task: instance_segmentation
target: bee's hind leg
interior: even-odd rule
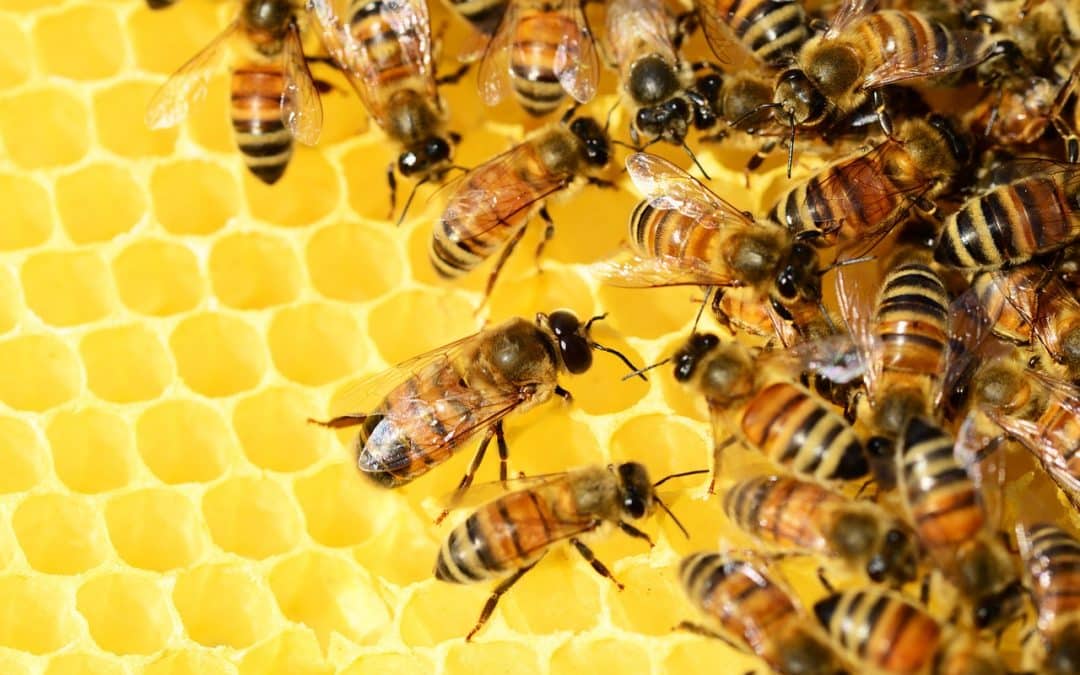
[[[581,542],[578,538],[574,537],[570,541],[583,558],[589,563],[598,574],[611,580],[620,591],[624,589],[624,585],[617,580],[611,572],[600,560],[596,558],[594,553],[588,546]]]
[[[545,230],[535,252],[535,260],[538,274],[544,272],[540,262],[545,247],[550,239],[554,236],[555,230],[555,225],[545,205],[539,209],[538,214],[545,224]]]
[[[526,228],[521,227],[506,244],[503,249],[490,274],[485,288],[483,301],[477,309],[477,313],[486,303],[492,292],[496,282],[503,267],[518,244],[524,235]]]
[[[459,502],[473,482],[476,473],[493,436],[498,435],[500,439],[500,457],[504,452],[505,441],[501,439],[501,423],[496,423],[487,429],[465,473],[454,492],[447,506],[435,520],[436,525],[440,524],[450,512]],[[501,475],[501,480],[506,481],[505,475]],[[505,471],[505,464],[502,465],[501,472]]]
[[[364,423],[369,415],[358,413],[352,413],[339,416],[324,421],[311,418],[307,419],[308,423],[314,424],[319,426],[336,429],[353,427]]]
[[[500,463],[499,468],[499,478],[505,488],[508,478],[508,458],[509,452],[505,437],[501,420],[494,423],[493,427],[497,445]]]
[[[514,574],[503,581],[496,587],[487,600],[475,625],[465,638],[465,642],[470,642],[475,634],[485,625],[496,607],[501,596],[513,586],[521,577],[535,566],[539,560],[531,564],[518,570]]]

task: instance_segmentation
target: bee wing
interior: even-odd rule
[[[599,69],[599,65],[593,36],[586,23],[580,0],[564,0],[560,12],[573,28],[564,31],[558,44],[553,65],[553,70],[564,90],[580,103],[584,103],[592,99],[596,92]]]
[[[705,227],[721,227],[726,224],[755,225],[753,218],[718,196],[698,180],[667,160],[647,153],[634,153],[627,158],[626,167],[633,182],[640,192],[646,197],[653,208],[677,211],[689,217],[699,219],[699,224]]]
[[[720,66],[725,72],[733,73],[746,68],[757,70],[763,69],[765,65],[743,42],[736,31],[739,27],[730,25],[726,16],[728,3],[719,3],[714,0],[702,0],[695,3],[706,40],[710,48],[716,57]],[[762,15],[769,10],[764,7],[780,0],[762,0]],[[722,10],[718,4],[723,4],[726,9]]]
[[[935,28],[939,27],[951,33],[953,45],[944,58],[938,54],[936,47],[939,41],[932,39],[923,40],[909,55],[902,50],[895,51],[893,55],[868,75],[861,85],[861,89],[868,90],[909,79],[939,76],[967,69],[984,61],[993,54],[994,40],[983,33],[966,30],[951,30],[931,21]]]
[[[625,78],[631,65],[639,58],[649,53],[656,53],[669,63],[674,64],[678,62],[671,34],[672,30],[671,20],[662,2],[655,0],[613,0],[608,4],[606,22],[606,35],[616,62],[615,66],[623,72]]]
[[[412,67],[424,83],[425,91],[432,100],[438,100],[435,70],[432,60],[431,30],[429,13],[426,0],[383,0],[382,17],[391,27],[396,34],[404,61]]]
[[[285,84],[281,103],[282,117],[295,139],[309,146],[317,143],[321,131],[322,121],[322,109],[320,97],[307,64],[304,54],[298,26],[294,20],[286,34],[282,54]]]
[[[509,74],[510,69],[509,60],[512,39],[518,22],[519,12],[517,0],[509,0],[509,5],[495,33],[483,53],[478,69],[477,86],[482,99],[488,105],[496,105],[506,96],[510,89]]]
[[[969,374],[977,356],[991,332],[997,317],[989,314],[983,309],[974,289],[968,289],[950,303],[948,317],[949,339],[946,345],[944,357],[945,369],[934,398],[936,407],[940,407],[954,391],[963,378]]]
[[[175,126],[187,117],[190,105],[204,98],[208,81],[219,71],[221,59],[225,52],[227,41],[240,25],[238,19],[231,23],[205,47],[178,69],[153,96],[148,106],[145,116],[145,123],[151,129],[161,129]]]
[[[771,364],[776,364],[795,374],[810,371],[818,373],[830,381],[840,384],[850,383],[863,376],[867,369],[851,336],[844,334],[836,334],[802,342],[790,347],[769,352],[763,357]]]
[[[610,285],[632,288],[640,288],[687,285],[718,286],[728,287],[742,284],[732,276],[712,268],[706,261],[696,258],[678,258],[670,256],[652,257],[640,256],[626,249],[611,258],[589,265],[590,272]]]
[[[995,527],[1000,522],[1006,474],[1006,453],[995,443],[996,437],[983,431],[984,425],[980,423],[981,412],[977,410],[968,414],[957,432],[954,447],[954,456],[975,484],[977,492],[987,514],[987,522]]]
[[[856,19],[874,10],[878,4],[878,0],[843,0],[843,2],[834,15],[831,21],[828,29],[824,35],[825,39],[831,39],[835,37],[850,24]]]
[[[1036,458],[1050,477],[1076,508],[1080,509],[1080,474],[1075,466],[1071,466],[1069,461],[1075,441],[1062,437],[1053,431],[1048,431],[1035,422],[1010,416],[991,413],[991,417],[1007,432],[1021,442]],[[1072,416],[1080,415],[1080,402],[1074,399],[1064,405]]]
[[[440,506],[450,509],[470,508],[493,501],[507,494],[524,490],[533,490],[566,479],[568,472],[564,471],[511,478],[504,482],[499,480],[479,483],[470,486],[465,494],[460,496],[454,491],[441,496],[437,500]]]
[[[837,268],[835,281],[837,297],[840,313],[864,369],[865,384],[868,395],[873,399],[876,384],[879,378],[881,363],[875,356],[880,345],[873,331],[872,313],[873,309],[872,299],[865,297],[852,277],[857,271],[846,266]]]

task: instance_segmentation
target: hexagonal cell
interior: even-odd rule
[[[382,296],[402,282],[405,263],[393,239],[384,229],[360,223],[340,223],[319,229],[313,235],[307,247],[307,265],[312,283],[316,290],[328,298],[353,302],[361,302]]]
[[[97,509],[81,497],[57,494],[43,494],[29,497],[18,505],[12,516],[13,529],[29,565],[36,571],[51,574],[77,574],[95,567],[109,557],[108,544],[104,528],[97,515]]]
[[[580,632],[586,631],[597,625],[602,609],[600,585],[612,585],[610,581],[601,578],[587,565],[567,566],[567,556],[580,557],[577,552],[561,545],[545,557],[544,561],[529,572],[500,600],[499,608],[507,625],[515,631],[530,634],[549,634],[563,631]],[[473,605],[474,611],[479,612],[481,605]],[[611,560],[603,560],[610,568]],[[488,586],[489,592],[495,585]]]
[[[194,253],[187,247],[181,244],[160,240],[140,240],[132,243],[120,252],[113,261],[113,272],[116,285],[122,302],[136,312],[153,316],[165,316],[188,311],[197,306],[202,299],[205,289],[198,263]]]
[[[273,597],[264,586],[253,579],[246,564],[215,564],[184,571],[179,574],[173,592],[173,601],[181,617],[188,637],[201,644],[210,647],[222,645],[238,648],[248,647],[270,636],[280,624],[280,617],[275,610]]]
[[[32,60],[29,40],[13,17],[0,17],[0,88],[9,89],[25,81],[28,76]]]
[[[301,146],[296,148],[282,179],[272,186],[267,185],[245,171],[244,178],[244,187],[253,216],[274,224],[286,226],[302,226],[314,223],[330,214],[339,202],[340,179],[334,166],[319,152]],[[304,199],[295,199],[297,194],[305,195]]]
[[[649,655],[639,644],[629,641],[603,638],[591,640],[575,637],[558,648],[551,656],[548,672],[552,675],[567,675],[591,671],[597,671],[617,673],[621,675],[649,675],[651,671]]]
[[[202,648],[196,645],[186,644],[182,650],[168,652],[143,666],[142,675],[236,675],[238,669],[225,656],[208,649]]]
[[[341,675],[368,675],[372,673],[398,673],[412,675],[435,675],[435,666],[430,659],[414,652],[406,654],[397,653],[367,654],[360,656],[341,672]]]
[[[474,627],[482,606],[496,583],[480,583],[473,585],[451,584],[432,579],[419,585],[401,610],[400,628],[402,640],[408,645],[418,647],[434,646],[444,641],[461,639]],[[504,604],[512,598],[512,593],[504,597],[491,621],[498,621]],[[434,567],[434,558],[430,564]]]
[[[224,550],[249,558],[261,559],[287,551],[296,545],[303,531],[297,507],[280,485],[269,479],[240,477],[226,480],[212,487],[203,497],[202,510],[213,541]]]
[[[172,333],[170,343],[177,362],[179,373],[186,385],[194,391],[209,397],[228,396],[257,386],[262,378],[266,367],[266,358],[258,332],[252,326],[240,319],[222,314],[204,313],[185,318]]]
[[[138,419],[135,430],[138,450],[148,468],[161,480],[168,484],[211,481],[223,473],[233,452],[233,443],[227,424],[215,408],[199,402],[187,400],[166,400],[146,409]]]
[[[167,592],[158,580],[150,577],[128,573],[113,573],[89,579],[77,592],[77,608],[86,620],[95,643],[103,650],[117,654],[150,654],[161,650],[167,643],[174,629],[173,620],[169,610]]]
[[[269,582],[281,611],[289,620],[307,625],[313,630],[325,649],[332,633],[336,632],[358,644],[373,644],[390,626],[390,610],[375,588],[371,586],[366,577],[355,565],[340,558],[317,552],[304,552],[278,563],[270,573]]]
[[[23,313],[22,300],[22,292],[20,288],[13,269],[6,267],[0,267],[0,334],[6,333],[17,326]]]
[[[581,319],[593,315],[593,303],[589,289],[583,278],[576,272],[570,269],[549,267],[539,274],[533,264],[529,269],[520,276],[500,276],[489,300],[492,319],[520,315],[522,308],[535,308],[539,311],[549,312],[560,308],[573,310]],[[531,249],[525,248],[521,253],[526,253]]]
[[[635,206],[641,199],[636,191],[620,189],[614,190],[591,187],[585,187],[571,196],[552,200],[549,210],[557,230],[545,253],[552,259],[567,263],[587,264],[610,254],[616,249],[616,243],[627,237],[627,221]]]
[[[152,571],[162,571],[186,567],[198,559],[203,551],[202,521],[195,505],[185,496],[174,491],[160,488],[151,488],[115,496],[106,503],[105,516],[111,541],[119,556],[131,566]]]
[[[680,286],[646,289],[622,288],[602,283],[598,288],[598,298],[603,311],[608,312],[611,325],[622,333],[644,339],[653,339],[679,331],[685,327],[687,332],[700,306],[704,294],[695,288]]]
[[[368,321],[368,331],[386,362],[397,363],[473,333],[478,329],[478,321],[473,318],[473,306],[460,294],[451,292],[441,293],[432,291],[410,290],[390,295],[371,310]],[[410,330],[406,327],[422,327],[422,330]]]
[[[69,401],[78,393],[80,386],[80,365],[78,359],[61,339],[50,335],[23,335],[0,342],[0,363],[7,364],[0,371],[0,399],[12,407],[21,410],[42,411]]]
[[[94,654],[81,652],[72,652],[52,657],[43,675],[125,675],[129,672],[122,662]]]
[[[37,246],[47,241],[51,235],[53,226],[53,216],[49,192],[37,181],[27,176],[0,173],[0,194],[6,195],[7,204],[6,209],[5,227],[0,228],[0,250],[12,250]]]
[[[447,653],[444,668],[445,675],[466,675],[474,673],[496,673],[511,668],[516,675],[541,674],[537,654],[523,644],[510,642],[477,642],[470,644],[453,644]]]
[[[112,327],[96,331],[85,336],[80,345],[80,350],[87,374],[87,384],[91,391],[102,399],[118,403],[151,400],[160,396],[173,379],[173,369],[169,354],[150,328],[136,324]]]
[[[590,414],[606,414],[624,411],[642,399],[648,392],[651,383],[635,377],[628,380],[623,379],[630,371],[627,365],[613,355],[595,351],[592,367],[580,376],[562,377],[563,386],[574,394],[574,404]],[[604,346],[617,350],[639,368],[647,364],[635,349],[602,323],[594,324],[592,336]]]
[[[156,166],[151,177],[150,187],[156,216],[166,230],[177,235],[200,235],[212,233],[224,227],[239,209],[239,196],[235,179],[232,173],[218,163],[199,160],[179,160]]]
[[[707,467],[709,462],[709,447],[700,434],[684,422],[662,414],[634,416],[617,429],[611,439],[610,452],[612,461],[639,461],[646,465],[654,481],[669,474]],[[664,487],[668,490],[684,490],[701,484],[708,478],[688,477]]]
[[[0,465],[4,466],[4,471],[0,472],[0,494],[29,490],[41,481],[48,472],[47,452],[34,429],[24,420],[11,417],[0,417]]]
[[[335,669],[324,660],[317,638],[310,631],[289,630],[252,649],[245,654],[239,665],[239,670],[242,675],[330,675]]]
[[[85,156],[88,150],[91,136],[88,126],[88,116],[83,103],[66,89],[57,87],[43,87],[9,96],[0,102],[0,130],[8,155],[22,169],[48,168],[73,164]]]
[[[230,119],[229,103],[231,96],[229,72],[225,69],[220,69],[208,82],[205,97],[191,108],[186,123],[186,130],[194,141],[205,150],[215,153],[226,153],[229,157],[229,172],[236,176],[245,171],[236,143]],[[183,62],[184,56],[178,60]]]
[[[511,472],[524,471],[527,475],[547,474],[585,465],[606,463],[606,457],[593,432],[586,423],[570,418],[565,411],[566,404],[559,398],[545,405],[543,411],[531,412],[522,417],[510,417],[507,426],[507,440],[510,450]],[[497,465],[485,458],[485,480],[495,480]]]
[[[304,512],[308,533],[321,544],[334,547],[346,547],[364,541],[372,535],[379,522],[371,516],[376,513],[386,513],[391,506],[391,497],[389,492],[362,478],[352,466],[337,462],[310,476],[296,479],[294,490]]]
[[[42,15],[33,29],[38,61],[47,73],[78,80],[102,79],[115,74],[122,66],[125,42],[114,11],[103,7],[87,6],[74,6],[55,14]]]
[[[327,451],[329,444],[327,435],[319,428],[306,422],[305,415],[316,414],[316,405],[310,394],[301,389],[275,387],[264,390],[239,401],[235,407],[232,426],[241,443],[245,455],[255,465],[268,470],[283,472],[294,472],[311,465]]]
[[[620,576],[620,581],[625,584],[625,591],[609,595],[613,624],[632,632],[660,636],[670,635],[672,628],[688,616],[688,603],[680,586],[677,569],[674,565],[658,567],[635,565],[624,570]]]
[[[387,167],[396,162],[399,151],[392,144],[376,141],[357,145],[344,154],[341,159],[343,176],[348,190],[348,204],[357,214],[375,220],[385,220],[390,218],[390,192],[387,182]],[[402,181],[399,177],[397,209],[392,217],[398,217],[408,191],[412,189],[409,181]],[[424,199],[416,199],[412,207],[414,217],[418,215],[425,203]]]
[[[81,633],[75,610],[75,602],[72,594],[61,581],[53,577],[37,576],[9,575],[0,577],[0,597],[5,598],[4,611],[0,611],[0,646],[35,654],[44,654],[56,651],[80,638]]]
[[[182,12],[157,11],[149,9],[145,4],[140,4],[129,15],[126,33],[131,41],[136,64],[140,70],[165,75],[175,72],[185,61],[207,45],[224,27],[219,16],[218,8],[212,5],[192,4]]]
[[[354,374],[359,370],[367,357],[362,331],[351,310],[339,306],[323,304],[306,304],[279,310],[271,321],[267,339],[275,366],[287,378],[301,384],[317,386]]]
[[[27,258],[21,270],[21,279],[28,307],[44,321],[55,326],[70,326],[99,320],[110,313],[114,300],[112,286],[105,263],[95,251],[45,251]]]
[[[391,583],[404,587],[431,579],[434,564],[440,543],[433,536],[430,516],[418,514],[410,510],[398,499],[388,508],[384,505],[380,507],[379,518],[383,526],[378,535],[352,547],[352,554],[364,570]]]
[[[63,225],[74,242],[85,243],[110,240],[120,234],[129,231],[139,222],[146,210],[146,199],[142,188],[127,169],[113,164],[98,163],[83,167],[72,173],[57,177],[55,184],[57,206]]]
[[[753,671],[762,671],[762,664],[760,660],[731,648],[719,640],[702,637],[687,640],[673,646],[662,666],[662,672],[676,673],[690,675],[714,675],[717,671],[717,664],[722,664],[733,673],[747,673]],[[689,619],[696,621],[696,617]]]
[[[227,235],[216,242],[210,252],[209,263],[210,279],[217,297],[226,305],[240,309],[258,309],[290,302],[296,299],[303,284],[298,259],[289,242],[283,238],[255,232],[245,232]]]
[[[152,130],[147,127],[144,120],[147,104],[159,86],[143,81],[121,81],[94,91],[92,100],[97,140],[104,148],[122,157],[134,159],[150,157],[167,157],[175,152],[178,133],[177,129]]]

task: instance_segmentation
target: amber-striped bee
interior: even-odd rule
[[[1043,651],[1038,660],[1045,675],[1065,675],[1080,672],[1080,541],[1060,527],[1047,523],[1039,523],[1028,526],[1017,526],[1017,538],[1024,564],[1025,574],[1037,613],[1036,625],[1041,639]]]
[[[955,441],[950,435],[926,418],[912,417],[900,437],[897,473],[903,502],[920,541],[948,580],[954,585],[962,597],[972,605],[974,625],[979,628],[997,627],[1010,620],[1018,609],[1020,584],[1008,552],[996,534],[976,482],[954,452]]]
[[[749,651],[764,660],[774,671],[783,675],[839,675],[846,672],[844,662],[827,643],[827,639],[813,625],[789,591],[778,584],[751,562],[731,558],[721,554],[699,552],[684,558],[680,564],[679,571],[683,589],[690,601],[718,627],[721,631],[687,622],[680,624],[681,628],[710,637],[720,639],[739,651]]]
[[[503,251],[489,279],[485,294],[490,294],[502,266],[524,233],[527,220],[544,201],[569,187],[580,177],[586,177],[590,182],[603,183],[589,175],[609,164],[610,144],[606,132],[590,117],[579,117],[571,121],[549,126],[511,149],[467,173],[450,196],[442,216],[434,227],[429,256],[436,271],[444,278],[456,278],[470,271],[501,247]],[[544,208],[539,208],[540,214],[548,223],[545,241],[553,234],[553,227]]]
[[[361,426],[353,446],[359,469],[376,483],[395,488],[418,478],[450,458],[460,447],[481,429],[486,433],[458,489],[458,497],[468,488],[492,437],[498,442],[501,479],[507,479],[507,449],[501,422],[509,413],[528,410],[549,400],[553,394],[569,399],[569,393],[558,384],[557,377],[562,371],[580,375],[592,366],[592,349],[614,353],[633,370],[634,366],[621,353],[597,343],[588,335],[597,316],[582,325],[570,311],[561,310],[537,316],[534,324],[517,317],[404,362],[394,368],[358,383],[347,391],[336,407],[349,411],[319,424],[335,428]]]
[[[478,82],[481,98],[489,105],[497,105],[512,90],[521,107],[530,115],[543,116],[556,109],[567,93],[580,104],[591,100],[595,94],[599,72],[599,66],[593,37],[585,21],[581,0],[511,0],[492,39],[485,50],[479,66]]]
[[[862,567],[871,580],[901,585],[915,579],[918,548],[905,525],[876,504],[856,501],[813,482],[786,476],[760,476],[740,481],[729,488],[724,498],[724,509],[729,519],[747,533],[782,550],[824,555],[841,559],[851,565]]]
[[[209,80],[217,71],[231,37],[240,32],[253,52],[250,59],[233,65],[231,85],[231,114],[234,136],[245,163],[254,176],[268,184],[273,184],[283,175],[292,154],[293,138],[307,145],[316,144],[321,130],[322,111],[318,88],[310,73],[304,56],[296,8],[291,0],[245,0],[240,15],[229,24],[223,32],[172,75],[150,101],[146,115],[146,124],[153,129],[172,127],[185,119],[189,111],[189,103],[203,98]]]
[[[749,53],[758,63],[779,65],[793,57],[810,37],[807,18],[801,2],[793,0],[694,0],[704,32],[711,48],[724,64],[736,61],[735,49]]]
[[[525,478],[511,483],[522,488],[505,494],[479,508],[453,529],[439,551],[435,567],[435,578],[447,582],[465,584],[496,578],[503,578],[486,603],[476,624],[466,637],[467,642],[482,628],[494,610],[500,597],[544,556],[552,545],[567,539],[598,574],[611,579],[621,590],[622,586],[580,538],[606,525],[614,525],[629,535],[652,543],[650,537],[627,521],[647,518],[659,506],[681,526],[653,489],[674,475],[652,484],[644,466],[634,461],[617,465],[584,467],[561,473]]]

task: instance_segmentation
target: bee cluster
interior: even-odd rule
[[[558,397],[573,401],[558,376],[587,372],[597,350],[621,359],[635,378],[662,364],[707,403],[715,434],[709,494],[718,492],[729,521],[760,545],[755,550],[694,553],[679,564],[687,599],[707,620],[682,626],[755,655],[778,673],[1080,673],[1080,435],[1080,255],[1080,104],[1080,5],[1074,0],[842,0],[804,5],[798,0],[697,0],[691,7],[655,0],[515,0],[448,0],[473,33],[455,73],[439,78],[426,0],[248,0],[224,33],[173,76],[151,102],[146,119],[153,128],[178,124],[201,92],[230,35],[242,36],[252,58],[232,63],[232,114],[237,145],[254,176],[273,184],[287,168],[293,141],[316,143],[322,122],[320,95],[332,88],[313,77],[308,63],[327,62],[345,79],[400,154],[387,173],[392,195],[399,177],[446,185],[442,215],[432,226],[430,260],[440,277],[457,279],[494,258],[486,295],[535,216],[547,225],[540,249],[555,231],[545,203],[585,184],[610,188],[615,154],[626,147],[625,170],[642,195],[619,252],[588,267],[602,282],[626,287],[699,286],[716,332],[692,332],[674,355],[644,369],[592,337],[592,325],[564,309],[506,321],[399,365],[356,386],[326,427],[359,427],[354,446],[360,472],[388,489],[412,482],[479,438],[472,462],[443,514],[490,493],[471,484],[492,439],[499,455],[499,491],[450,531],[434,565],[437,579],[460,584],[499,580],[467,640],[488,620],[501,597],[556,544],[566,540],[597,572],[622,587],[583,539],[608,525],[651,544],[653,539],[634,524],[662,508],[680,525],[655,490],[672,475],[654,483],[642,463],[573,468],[555,475],[511,478],[503,419]],[[450,130],[437,87],[456,86],[472,65],[484,104],[513,97],[530,117],[559,116],[519,144],[448,183],[458,136]],[[694,149],[732,145],[757,149],[746,169],[749,178],[773,152],[786,152],[788,179],[801,152],[822,155],[825,167],[788,185],[763,215],[744,212],[715,193]],[[782,579],[780,558],[829,558],[852,573],[840,588],[822,571],[826,595],[807,608]],[[582,109],[598,92],[602,62],[619,73],[619,98],[630,120],[624,138]],[[1044,482],[1055,490],[1063,510],[1014,503],[1019,486]],[[774,468],[746,476],[723,461],[738,446],[761,454]],[[682,149],[700,178],[646,149],[656,143]],[[928,602],[935,583],[956,597],[948,613]],[[304,29],[317,34],[326,56],[305,54]],[[1024,635],[1002,649],[1004,633]]]

